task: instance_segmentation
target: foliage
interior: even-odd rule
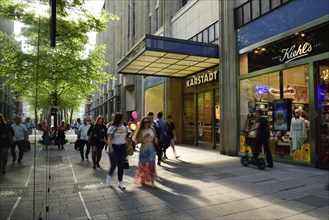
[[[111,75],[105,72],[108,65],[104,58],[106,49],[105,45],[96,46],[86,54],[86,47],[88,40],[88,32],[101,32],[107,28],[107,23],[109,19],[118,19],[117,17],[102,10],[100,14],[96,16],[85,9],[83,0],[57,0],[56,39],[56,47],[51,49],[49,38],[50,34],[49,13],[49,0],[18,2],[11,0],[0,0],[0,16],[1,16],[13,21],[18,21],[24,24],[20,36],[8,35],[0,32],[0,45],[1,49],[0,64],[0,77],[9,77],[3,85],[9,85],[13,86],[18,97],[25,100],[28,100],[29,104],[37,108],[47,108],[51,105],[57,105],[64,109],[75,109],[84,102],[87,102],[92,91],[99,90],[96,84],[103,84],[108,80],[112,79]],[[25,44],[21,46],[21,43],[15,39],[20,38],[25,40]],[[36,103],[35,97],[38,98]]]

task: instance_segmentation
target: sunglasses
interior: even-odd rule
[[[143,121],[143,123],[151,123],[148,121]]]

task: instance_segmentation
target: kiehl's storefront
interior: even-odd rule
[[[219,147],[219,139],[220,129],[219,125],[220,119],[220,105],[219,101],[220,97],[219,90],[219,74],[218,67],[208,69],[191,76],[184,78],[183,82],[183,143],[196,145],[199,146],[210,146],[213,148]]]
[[[239,84],[240,94],[240,130],[246,129],[255,124],[255,112],[258,108],[263,110],[270,125],[270,147],[273,157],[279,160],[284,160],[311,165],[322,168],[329,168],[329,36],[329,23],[327,22],[293,34],[288,37],[267,45],[261,45],[252,51],[247,52],[240,55],[240,80]],[[241,132],[240,141],[240,153],[244,153],[248,145],[245,137]],[[251,139],[254,134],[248,134]],[[296,112],[300,112],[299,118]]]

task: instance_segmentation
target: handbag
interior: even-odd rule
[[[75,150],[79,151],[82,145],[83,141],[81,139],[77,139],[75,142],[74,146]]]
[[[124,169],[129,169],[130,168],[129,163],[129,162],[126,158],[124,165]]]
[[[126,151],[127,155],[132,156],[134,152],[133,153],[133,148],[130,142],[127,141],[126,146]]]
[[[25,152],[29,152],[31,149],[31,143],[27,140],[25,140]]]

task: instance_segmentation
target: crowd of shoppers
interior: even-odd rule
[[[87,118],[83,118],[83,123],[78,118],[73,125],[75,133],[79,142],[77,149],[80,153],[81,161],[88,160],[90,149],[92,150],[92,169],[100,168],[100,161],[102,157],[102,152],[105,146],[107,146],[106,151],[109,156],[109,163],[110,165],[105,182],[111,186],[114,172],[117,168],[117,174],[118,186],[121,190],[126,188],[123,181],[124,170],[127,159],[127,144],[131,142],[139,146],[139,158],[137,170],[135,176],[135,181],[137,184],[148,185],[156,189],[155,182],[157,180],[156,165],[156,154],[158,158],[158,165],[167,158],[166,149],[171,146],[176,157],[175,142],[176,138],[175,131],[175,126],[172,116],[168,115],[167,121],[162,119],[163,113],[158,111],[156,120],[154,120],[154,113],[150,112],[135,124],[135,119],[130,119],[127,125],[123,114],[118,112],[114,114],[111,121],[106,126],[104,117],[100,114],[93,123],[89,122]],[[8,158],[8,151],[11,150],[13,162],[17,161],[21,163],[24,153],[24,142],[28,139],[28,135],[32,133],[27,127],[34,129],[34,126],[28,117],[23,124],[20,117],[15,117],[12,125],[7,124],[3,116],[0,113],[0,164],[2,174],[6,174],[6,166]],[[66,141],[65,133],[70,129],[63,120],[55,128],[50,128],[46,121],[39,125],[38,129],[42,131],[42,142],[45,146],[46,151],[53,140],[58,147],[58,150],[62,150]],[[17,159],[16,152],[17,145],[19,153]]]

